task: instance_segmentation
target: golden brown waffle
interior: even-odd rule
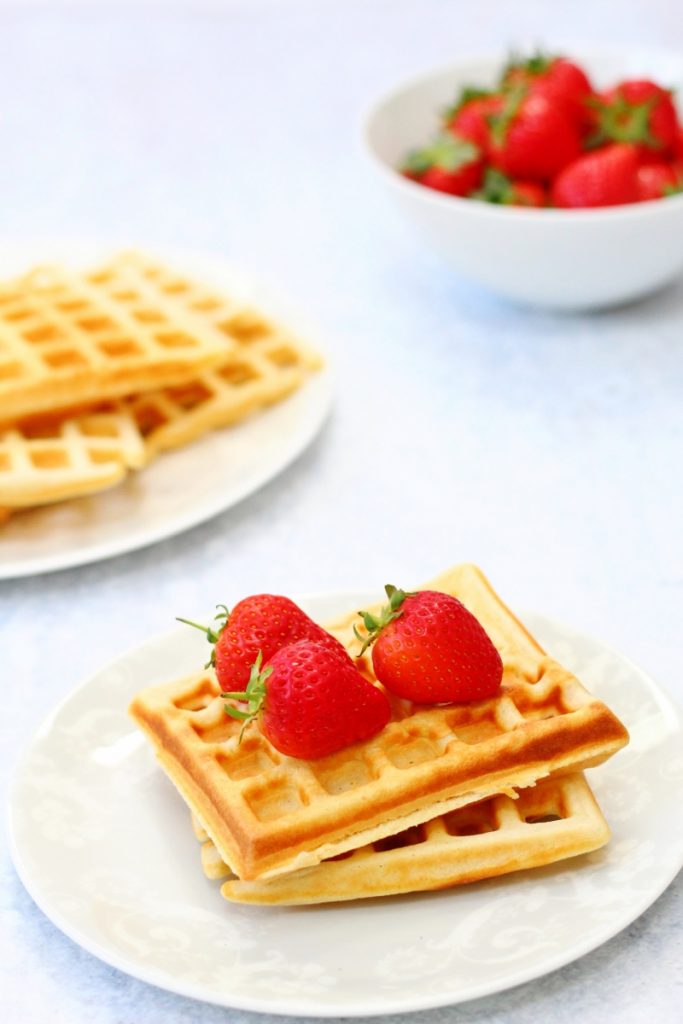
[[[149,455],[190,442],[207,431],[232,424],[256,411],[285,397],[298,387],[308,373],[321,365],[320,357],[291,333],[240,299],[218,293],[138,253],[123,253],[88,276],[91,282],[121,301],[139,302],[142,293],[148,297],[152,306],[167,308],[202,335],[226,346],[224,359],[219,366],[179,385],[150,391],[130,400],[129,405],[145,438]]]
[[[518,799],[500,795],[432,819],[423,824],[306,869],[262,881],[241,881],[233,875],[198,820],[193,818],[194,831],[202,844],[201,859],[205,875],[211,879],[227,879],[220,890],[229,901],[263,905],[323,903],[438,889],[459,885],[519,870],[538,867],[596,850],[609,841],[609,828],[582,773],[547,779],[520,792]]]
[[[141,288],[135,299],[129,299],[95,280],[52,265],[35,270],[21,278],[0,287],[0,415],[5,424],[28,415],[72,407],[181,382],[194,373],[220,362],[231,348],[228,336],[204,336],[188,318],[159,302],[156,288]]]
[[[240,725],[225,714],[214,674],[205,671],[182,681],[149,688],[136,697],[129,710],[155,747],[160,763],[208,832],[223,859],[240,879],[253,880],[296,870],[381,839],[472,802],[529,785],[550,774],[572,772],[601,762],[627,743],[628,733],[612,712],[542,650],[501,601],[478,569],[464,564],[442,575],[426,587],[456,595],[484,625],[504,660],[504,679],[500,695],[484,702],[427,707],[394,700],[392,721],[376,737],[326,758],[309,762],[280,755],[254,726],[239,744]],[[329,629],[355,653],[359,647],[351,630],[356,614],[352,613]],[[371,677],[371,660],[365,656],[362,669]]]
[[[118,483],[130,469],[142,466],[146,457],[143,439],[131,414],[118,404],[107,409],[63,419],[46,416],[25,421],[0,432],[0,504],[6,509],[34,506],[99,491]]]
[[[320,365],[320,358],[291,334],[240,299],[219,294],[142,255],[125,252],[98,269],[80,275],[55,267],[40,268],[0,288],[0,406],[4,432],[0,427],[0,502],[9,508],[50,502],[99,490],[121,481],[128,468],[138,468],[163,450],[189,442],[206,431],[231,424],[285,397],[299,386],[308,372]],[[126,395],[107,419],[99,416],[102,400],[116,394]],[[94,403],[93,409],[66,415],[66,410]],[[31,414],[31,435],[20,416]],[[57,428],[54,409],[64,410]]]

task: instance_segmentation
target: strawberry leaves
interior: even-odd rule
[[[386,725],[392,715],[387,696],[362,675],[344,650],[338,651],[315,640],[302,639],[279,649],[264,668],[261,651],[252,666],[248,685],[244,691],[223,693],[224,698],[246,703],[246,709],[223,705],[227,715],[243,723],[239,741],[250,723],[256,719],[261,732],[282,754],[305,759],[316,759],[369,738]]]
[[[442,118],[445,125],[449,124],[463,109],[466,106],[475,100],[487,99],[494,95],[493,91],[468,85],[463,87],[455,102],[443,110]]]
[[[221,693],[222,698],[235,700],[247,704],[247,710],[242,710],[230,704],[224,704],[224,710],[229,716],[244,723],[240,736],[240,743],[247,726],[258,717],[267,696],[266,682],[273,671],[271,667],[267,667],[262,670],[262,653],[260,650],[250,672],[249,680],[245,691],[229,692]]]
[[[440,135],[426,146],[409,153],[403,168],[406,173],[413,175],[420,175],[434,167],[452,173],[477,160],[480,154],[477,146],[470,141],[458,139],[451,135]]]
[[[402,612],[401,607],[406,598],[413,595],[387,583],[385,590],[389,603],[383,607],[378,615],[374,615],[366,611],[362,611],[358,613],[362,618],[367,633],[365,637],[360,632],[355,624],[353,628],[354,634],[362,645],[358,658],[362,656],[365,652],[375,641],[386,626],[401,616]]]
[[[651,132],[650,125],[651,114],[659,99],[659,96],[653,96],[640,103],[631,102],[620,92],[608,102],[594,96],[585,102],[595,111],[598,126],[586,141],[587,148],[595,148],[609,141],[628,143],[639,143],[653,149],[662,149],[662,142]]]
[[[555,55],[546,54],[540,49],[526,59],[514,51],[511,52],[501,77],[501,86],[507,85],[511,75],[521,72],[529,77],[536,77],[547,73],[558,59]]]
[[[382,631],[372,649],[372,663],[376,678],[393,696],[423,704],[462,702],[487,699],[499,690],[503,673],[503,665],[499,654],[483,627],[461,602],[447,593],[425,590],[405,596],[398,615]]]
[[[517,84],[506,91],[503,105],[500,112],[490,115],[489,120],[492,141],[496,147],[504,147],[509,130],[521,108],[522,104],[528,93],[528,87],[524,84]]]
[[[514,193],[511,179],[495,168],[488,168],[485,174],[484,181],[481,189],[474,193],[473,197],[490,203],[500,205],[511,205],[514,201]]]
[[[218,642],[221,634],[228,622],[230,614],[229,610],[225,604],[219,604],[215,606],[219,611],[214,617],[213,622],[220,624],[218,629],[200,624],[182,617],[176,617],[176,621],[190,626],[204,633],[212,647],[211,654],[209,660],[204,667],[207,669],[211,667],[215,667],[216,661],[216,655],[215,646]]]

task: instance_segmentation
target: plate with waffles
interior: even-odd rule
[[[144,252],[123,247],[42,242],[0,248],[0,579],[61,569],[109,557],[161,540],[223,511],[259,488],[293,461],[317,436],[331,405],[330,373],[302,315],[274,290],[213,258],[185,252]]]
[[[73,692],[40,729],[18,765],[10,798],[10,846],[19,875],[37,904],[67,936],[109,964],[161,988],[219,1005],[299,1016],[360,1016],[418,1010],[466,1001],[534,979],[586,954],[627,926],[657,898],[683,864],[683,821],[670,810],[678,804],[683,783],[682,716],[653,681],[623,657],[599,642],[536,613],[515,617],[479,570],[463,564],[419,588],[453,596],[482,624],[502,660],[502,683],[495,693],[475,702],[427,705],[392,699],[390,718],[379,733],[311,761],[283,754],[253,722],[248,728],[226,715],[214,668],[203,668],[207,645],[197,631],[180,627],[122,656]],[[358,657],[357,608],[369,608],[380,595],[357,592],[301,598],[300,607]],[[357,662],[368,686],[378,687],[371,655]]]

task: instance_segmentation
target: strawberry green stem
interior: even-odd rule
[[[472,141],[448,135],[439,135],[428,145],[409,153],[403,167],[404,172],[419,175],[434,167],[450,173],[456,173],[460,168],[480,159],[480,150]]]
[[[516,197],[511,179],[495,168],[489,167],[485,173],[482,187],[474,193],[473,197],[490,203],[501,205],[512,205]]]
[[[360,633],[355,624],[353,628],[354,634],[362,645],[358,657],[362,656],[365,652],[376,640],[384,628],[403,614],[401,607],[407,596],[412,596],[411,592],[406,592],[387,583],[385,590],[389,603],[383,607],[378,615],[374,615],[366,611],[362,611],[358,613],[362,618],[367,633],[366,637]]]
[[[206,626],[185,618],[179,617],[175,620],[190,626],[204,633],[212,647],[211,655],[209,660],[204,667],[207,668],[215,666],[215,646],[219,639],[221,633],[227,624],[229,619],[229,611],[226,605],[220,604],[215,607],[220,610],[214,618],[214,623],[220,623],[220,627],[216,629],[211,626]]]
[[[586,140],[587,148],[594,148],[609,141],[625,143],[640,143],[656,149],[662,147],[662,142],[652,134],[650,127],[650,115],[660,97],[654,96],[640,103],[629,102],[620,92],[608,103],[596,98],[587,99],[588,105],[597,111],[598,125],[594,133]]]
[[[508,132],[520,109],[528,93],[527,85],[521,84],[510,88],[506,94],[505,101],[500,111],[489,116],[488,120],[491,128],[491,139],[497,147],[502,148],[505,144]]]
[[[443,125],[447,126],[465,106],[474,100],[486,99],[494,94],[491,90],[466,85],[462,89],[459,95],[452,105],[444,109],[442,116]]]
[[[262,670],[263,651],[259,651],[256,660],[251,667],[249,680],[245,691],[220,693],[222,698],[236,700],[247,704],[246,711],[234,707],[228,704],[224,704],[224,711],[231,717],[244,723],[240,736],[239,742],[241,742],[245,729],[259,714],[263,707],[267,694],[266,682],[273,670],[270,666]]]
[[[528,58],[524,58],[514,51],[511,52],[502,75],[501,84],[504,85],[508,76],[515,71],[522,71],[531,76],[538,76],[548,71],[557,59],[556,55],[548,55],[538,48],[535,53]]]

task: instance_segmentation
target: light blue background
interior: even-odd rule
[[[338,390],[334,416],[318,441],[292,470],[232,511],[156,547],[84,569],[0,585],[0,644],[3,690],[0,755],[5,777],[45,711],[103,662],[170,624],[174,613],[204,614],[214,603],[263,589],[296,592],[376,587],[389,579],[410,585],[461,559],[479,562],[514,607],[537,609],[596,634],[635,659],[683,701],[681,673],[683,354],[683,283],[635,306],[594,316],[557,316],[515,308],[460,280],[420,245],[387,204],[358,143],[358,121],[369,100],[399,79],[467,52],[494,51],[528,40],[679,47],[683,44],[683,16],[675,0],[540,2],[292,2],[0,5],[0,244],[16,236],[85,236],[213,251],[285,290],[317,321],[336,366]],[[679,879],[651,910],[621,935],[588,957],[540,981],[476,1003],[421,1015],[426,1022],[576,1023],[680,1021],[683,888]],[[36,910],[3,855],[0,1006],[7,1022],[69,1024],[250,1021],[257,1017],[202,1005],[152,989],[101,964],[67,940]]]

